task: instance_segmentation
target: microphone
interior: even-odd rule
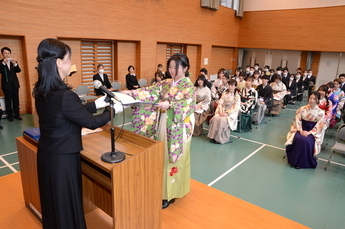
[[[121,100],[105,87],[103,85],[99,80],[94,80],[93,83],[95,88],[102,91],[104,93],[108,96],[108,97],[113,98],[119,102],[121,103]]]
[[[115,96],[112,92],[110,92],[107,88],[103,86],[101,82],[98,80],[94,80],[94,87],[99,90],[100,90],[108,96],[112,98],[116,97]]]

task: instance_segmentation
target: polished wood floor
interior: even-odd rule
[[[300,224],[242,200],[225,193],[194,180],[191,180],[191,191],[186,197],[177,200],[166,209],[162,210],[163,214],[162,229],[200,229],[205,228],[209,229],[238,228],[258,228],[267,229],[271,228],[290,229],[309,228]],[[2,205],[0,213],[0,229],[37,229],[41,228],[41,223],[25,206],[21,183],[20,171],[6,176],[0,177],[0,187],[6,187],[6,189],[1,189],[0,194],[0,201]],[[111,228],[112,221],[111,218],[99,210],[97,210],[86,215],[87,224],[89,229],[106,229]]]

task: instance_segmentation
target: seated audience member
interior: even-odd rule
[[[164,79],[164,75],[162,71],[157,71],[156,70],[155,75],[154,79],[151,81],[151,85],[155,85],[155,84],[160,82]]]
[[[217,79],[213,82],[213,83],[211,87],[211,93],[212,99],[219,99],[217,98],[218,96],[218,89],[222,87],[223,85],[227,85],[227,82],[224,83],[222,79],[225,74],[225,69],[221,68],[220,70],[219,68],[218,75]],[[227,89],[227,86],[226,87]]]
[[[134,66],[131,66],[131,64],[128,68],[128,74],[126,76],[126,85],[129,91],[130,90],[131,90],[140,88],[135,72]]]
[[[246,84],[245,80],[244,79],[244,75],[242,74],[240,74],[237,82],[237,87],[235,88],[239,91],[243,89],[241,88],[244,88]]]
[[[287,135],[287,142],[285,143],[288,162],[290,166],[297,169],[302,168],[315,168],[317,165],[317,156],[320,151],[322,142],[322,137],[324,133],[324,126],[326,122],[324,118],[325,114],[324,111],[319,108],[318,104],[319,100],[319,96],[318,92],[312,92],[308,99],[308,105],[302,107],[297,110],[295,118],[292,123],[290,132]]]
[[[254,71],[258,71],[260,67],[258,63],[255,63],[254,66]]]
[[[252,127],[252,114],[257,102],[258,94],[258,93],[252,86],[253,81],[253,77],[248,77],[245,82],[247,82],[245,86],[239,93],[241,97],[241,127],[240,127],[242,132],[246,132],[251,131]]]
[[[201,68],[200,70],[200,74],[204,75],[207,81],[206,80],[206,85],[210,90],[212,85],[211,82],[209,80],[208,76],[208,72],[206,68]]]
[[[256,111],[253,114],[253,123],[256,124],[260,124],[262,121],[264,117],[266,108],[271,108],[273,105],[273,96],[272,89],[268,84],[269,77],[268,75],[264,75],[262,78],[262,84],[257,87],[256,89],[258,92],[258,102],[256,107],[257,107]]]
[[[285,96],[286,92],[286,88],[285,84],[283,84],[281,80],[281,76],[278,75],[275,79],[275,82],[271,83],[270,85],[272,89],[274,101],[273,104],[273,106],[270,112],[273,115],[279,115],[282,107],[283,105],[283,100]]]
[[[206,86],[206,79],[204,75],[199,75],[196,82],[195,83],[195,87],[197,88],[196,93],[196,105],[194,114],[195,116],[195,124],[194,129],[193,136],[199,136],[202,134],[203,130],[203,122],[207,119],[209,112],[209,108],[211,100],[211,93],[210,89]]]
[[[308,84],[308,95],[312,92],[314,87],[316,83],[316,78],[313,74],[313,73],[312,69],[308,69],[307,74],[307,78],[309,79]]]
[[[287,90],[284,99],[284,103],[283,108],[285,109],[288,103],[295,103],[295,101],[290,101],[293,99],[291,99],[292,97],[297,95],[297,84],[295,80],[295,75],[291,74],[289,77],[289,81],[286,85]]]
[[[110,90],[115,90],[112,87],[107,75],[107,74],[104,73],[104,68],[103,64],[98,64],[97,67],[97,71],[98,73],[93,76],[93,81],[96,80],[100,81],[102,84],[104,86]],[[96,95],[98,96],[102,96],[105,94],[100,90],[95,88],[94,90]]]
[[[334,79],[333,82],[333,92],[331,96],[330,94],[330,98],[333,104],[333,109],[336,109],[332,111],[335,112],[337,122],[341,118],[341,114],[344,106],[344,99],[345,93],[341,90],[340,86],[341,84],[341,80],[339,79]],[[334,107],[335,103],[336,105],[336,107]]]
[[[246,76],[246,78],[249,77],[253,77],[255,69],[253,68],[255,67],[250,67],[249,75]]]
[[[266,75],[269,75],[269,80],[268,84],[269,84],[275,81],[275,79],[277,75],[275,74],[275,70],[274,69],[270,69],[268,74]]]
[[[243,74],[244,79],[250,75],[250,71],[251,67],[250,65],[247,65],[245,69],[245,73],[244,71]]]
[[[284,69],[283,67],[282,77],[282,81],[286,86],[287,87],[288,87],[289,79],[290,74],[288,69],[286,66]]]
[[[163,65],[162,64],[158,64],[157,67],[157,71],[158,71],[162,72],[163,78],[162,79],[166,78],[165,77],[165,75],[163,69]]]
[[[229,141],[230,137],[230,131],[236,130],[237,126],[237,122],[240,109],[240,97],[235,89],[237,84],[236,80],[231,79],[228,83],[228,89],[222,96],[220,100],[214,116],[210,121],[208,136],[211,140],[211,143],[219,144],[223,144]]]
[[[218,102],[222,95],[228,88],[229,75],[227,74],[221,74],[221,82],[222,84],[217,87],[213,87],[214,83],[212,86],[211,91],[211,95],[212,99],[210,105],[210,112],[211,114],[207,117],[208,123],[213,116],[213,114],[214,114],[218,104]]]
[[[235,75],[231,78],[234,79],[238,82],[239,80],[239,76],[241,73],[241,71],[238,67],[235,71]]]
[[[300,67],[296,69],[296,74],[299,73],[303,74],[302,73],[302,69]]]
[[[302,101],[303,99],[303,82],[301,72],[297,72],[295,76],[296,80],[297,90],[297,101]]]
[[[343,89],[341,90],[345,92],[345,73],[343,73],[339,75],[339,79],[341,83],[340,88]]]
[[[303,92],[306,91],[308,91],[309,85],[308,71],[306,70],[304,70],[303,73],[302,77],[303,85]]]
[[[325,128],[332,128],[335,124],[335,116],[333,116],[332,111],[333,107],[332,103],[329,99],[328,97],[329,87],[326,85],[321,85],[317,91],[319,94],[319,105],[318,103],[319,108],[325,112],[325,120],[327,125],[325,125]]]
[[[253,86],[256,90],[257,86],[258,86],[262,84],[262,81],[260,77],[260,72],[258,71],[254,71],[254,75],[252,87]]]

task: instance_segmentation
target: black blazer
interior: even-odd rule
[[[112,87],[107,75],[108,74],[103,74],[104,82],[98,73],[97,74],[93,76],[93,81],[95,80],[99,80],[102,84],[103,85],[107,88],[108,88],[108,89]],[[102,96],[105,94],[102,91],[95,88],[94,90],[97,96]]]
[[[81,101],[77,94],[67,89],[63,89],[56,91],[49,93],[47,101],[42,97],[35,100],[36,109],[39,119],[39,123],[41,135],[39,141],[38,148],[38,152],[43,152],[47,154],[61,154],[81,152],[82,148],[81,128],[84,127],[94,129],[105,125],[110,119],[110,114],[108,110],[105,110],[101,115],[94,115],[90,112],[96,113],[96,109],[95,102],[88,103],[86,106],[82,105]]]
[[[345,92],[345,82],[340,88]]]
[[[129,72],[126,76],[126,85],[129,90],[136,89],[137,89],[137,88],[133,87],[137,85],[139,86],[138,89],[139,88],[140,88],[138,81],[136,77],[137,76],[131,75]]]
[[[289,91],[292,93],[289,95],[296,95],[297,93],[297,84],[295,80],[296,79],[294,79],[291,84],[292,85],[289,85],[289,81],[286,86],[288,92]]]
[[[303,84],[304,86],[303,79],[301,78],[297,81],[296,79],[297,87],[297,93],[303,93]]]
[[[273,106],[273,92],[271,86],[267,84],[264,89],[262,84],[255,89],[258,91],[258,98],[263,98],[265,103],[269,108]]]
[[[16,73],[22,72],[21,71],[21,70],[18,64],[17,64],[16,68],[12,62],[10,64],[10,70],[7,65],[8,64],[2,64],[3,60],[4,59],[0,60],[0,72],[2,76],[1,79],[1,88],[6,90],[12,88],[12,86],[17,89],[20,87],[19,81]]]

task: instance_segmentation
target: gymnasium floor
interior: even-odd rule
[[[204,125],[204,135],[199,137],[193,137],[191,152],[191,177],[196,180],[261,207],[312,228],[317,229],[325,228],[332,229],[345,229],[345,159],[342,155],[334,154],[333,159],[336,164],[332,163],[326,172],[324,167],[334,140],[330,139],[328,144],[319,156],[319,166],[315,169],[305,169],[297,170],[288,166],[286,161],[283,157],[285,153],[284,145],[295,111],[301,105],[301,101],[296,106],[289,105],[279,117],[265,117],[266,124],[262,123],[250,133],[242,133],[241,138],[235,139],[238,133],[232,132],[234,142],[221,145],[211,144],[206,136],[208,126]],[[8,122],[6,119],[0,120],[5,129],[0,130],[0,177],[20,170],[16,150],[15,137],[22,135],[22,131],[33,127],[33,116],[29,114],[23,114],[23,121]],[[125,128],[130,129],[130,109],[126,109],[125,114]],[[118,114],[115,119],[116,125],[123,122],[122,114]],[[211,198],[204,201],[212,201]]]

